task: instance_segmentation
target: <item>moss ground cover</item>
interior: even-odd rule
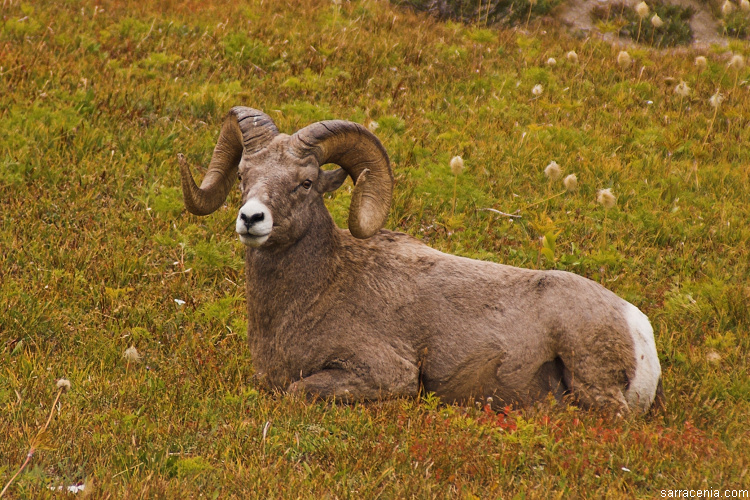
[[[664,489],[749,488],[750,216],[750,69],[720,49],[701,53],[628,49],[631,65],[618,64],[619,50],[595,39],[577,40],[536,20],[524,32],[442,23],[382,1],[238,2],[228,4],[203,0],[136,4],[85,2],[5,2],[0,9],[0,431],[0,488],[12,479],[33,445],[36,453],[5,494],[10,498],[41,498],[59,494],[49,488],[83,484],[91,498],[217,497],[460,497],[464,498],[655,497]],[[241,245],[232,233],[238,192],[211,218],[190,217],[182,207],[176,154],[182,151],[193,165],[207,165],[224,113],[236,103],[266,110],[286,133],[319,119],[343,118],[371,126],[390,152],[396,178],[393,208],[387,227],[412,234],[442,251],[526,267],[569,270],[600,282],[640,307],[652,320],[664,373],[667,407],[650,418],[614,420],[550,402],[497,415],[478,408],[445,407],[432,397],[349,406],[303,401],[258,390],[246,341]],[[345,226],[349,183],[326,200],[338,223]],[[609,210],[597,203],[597,192],[610,188],[617,204]],[[550,182],[543,170],[554,159],[562,169],[562,178]],[[53,408],[59,378],[69,379],[72,385]],[[750,47],[739,40],[728,49],[746,58]],[[456,178],[448,162],[458,154],[465,162]],[[578,188],[567,192],[562,179],[575,173]],[[705,69],[693,63],[697,55],[706,57]],[[521,216],[512,219],[485,208]]]

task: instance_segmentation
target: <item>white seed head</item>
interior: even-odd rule
[[[616,198],[611,191],[611,187],[606,189],[598,190],[597,197],[597,202],[602,205],[603,205],[605,209],[609,209],[613,208],[616,204]]]
[[[647,17],[650,11],[648,5],[644,2],[643,1],[636,5],[635,10],[639,18],[643,19]]]
[[[566,59],[572,63],[577,63],[578,61],[578,56],[576,52],[572,50],[566,53]]]
[[[569,192],[574,192],[577,190],[578,186],[577,176],[574,174],[570,174],[564,178],[563,182],[565,189]]]
[[[740,3],[740,9],[744,12],[750,12],[750,0],[741,0]]]
[[[654,14],[650,21],[653,27],[657,29],[661,28],[664,24],[663,20],[657,15],[659,14]]]
[[[690,93],[690,87],[683,81],[681,81],[674,89],[675,93],[682,97],[687,97]]]
[[[379,127],[379,123],[373,120],[370,120],[367,125],[367,127],[371,132],[375,132]]]
[[[56,386],[57,388],[62,390],[63,392],[67,391],[71,389],[71,383],[68,379],[62,378],[58,380],[57,379]]]
[[[555,181],[560,178],[562,174],[562,170],[558,163],[553,160],[548,164],[544,170],[545,176],[552,181]]]
[[[555,66],[556,64],[556,59],[552,57],[550,57],[546,62],[547,65],[550,66]]]
[[[632,61],[631,57],[627,51],[620,51],[618,54],[617,58],[617,62],[620,67],[625,68],[629,67],[631,65]]]
[[[727,0],[722,4],[721,10],[722,14],[724,17],[731,15],[735,10],[735,6],[731,1]]]
[[[141,357],[140,353],[137,350],[134,346],[130,347],[124,351],[123,356],[127,361],[131,362],[136,362],[140,361]]]
[[[722,358],[720,354],[716,351],[715,350],[711,350],[706,354],[706,358],[708,362],[712,364],[716,364],[720,362]]]
[[[450,166],[452,173],[456,176],[460,175],[464,168],[464,162],[461,156],[454,156],[450,161]]]
[[[717,89],[717,92],[710,97],[709,102],[712,107],[716,108],[720,106],[724,99],[724,96]]]
[[[540,96],[543,92],[543,86],[540,84],[536,84],[532,89],[532,94],[535,96]]]
[[[734,54],[731,58],[727,66],[737,71],[743,69],[745,65],[745,61],[743,56],[738,54]]]
[[[707,61],[706,57],[702,56],[697,56],[694,61],[695,66],[700,70],[704,70],[707,66]]]

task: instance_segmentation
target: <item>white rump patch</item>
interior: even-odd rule
[[[661,369],[658,357],[652,328],[647,316],[628,302],[624,311],[625,317],[631,331],[636,361],[635,370],[635,375],[631,381],[629,387],[624,396],[631,410],[644,412],[648,410],[654,401],[656,391],[661,374]]]
[[[269,208],[256,198],[252,198],[245,203],[240,209],[236,221],[236,231],[242,243],[248,246],[257,247],[265,243],[271,232],[273,225],[272,217]]]

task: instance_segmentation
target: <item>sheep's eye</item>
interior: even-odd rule
[[[310,189],[313,183],[310,179],[306,180],[302,183],[302,187],[306,189]]]

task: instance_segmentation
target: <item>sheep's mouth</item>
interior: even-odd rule
[[[258,235],[250,233],[238,233],[239,238],[242,243],[247,246],[253,247],[257,247],[261,245],[266,242],[271,233],[270,231],[267,233]]]

